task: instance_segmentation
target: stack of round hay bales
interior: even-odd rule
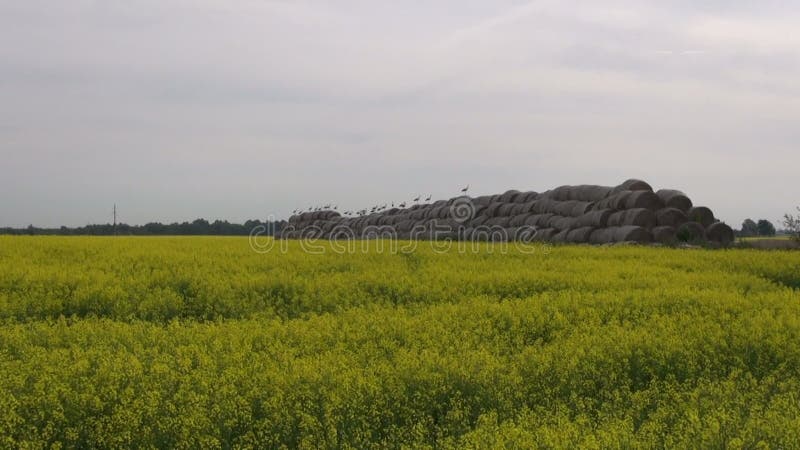
[[[483,235],[483,239],[495,240],[525,236],[543,241],[601,244],[623,242],[659,242],[663,243],[686,242],[711,242],[721,245],[728,245],[733,242],[733,232],[730,227],[718,221],[710,209],[702,206],[695,206],[684,192],[673,189],[661,189],[655,192],[647,182],[637,179],[629,179],[616,186],[582,185],[562,186],[543,192],[509,190],[501,194],[487,195],[471,198],[462,196],[430,203],[416,204],[407,208],[393,208],[363,216],[343,218],[335,211],[312,211],[292,215],[288,220],[288,228],[275,236],[281,238],[301,238],[315,233],[331,237],[343,227],[350,230],[357,236],[376,227],[391,227],[399,237],[413,237],[418,231],[425,238],[449,238],[468,239],[474,235]],[[465,204],[469,211],[468,217],[461,217]],[[452,212],[460,207],[458,218]],[[439,232],[449,227],[453,229],[449,232]]]

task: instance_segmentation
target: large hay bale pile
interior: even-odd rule
[[[625,242],[651,243],[706,242],[728,245],[733,242],[733,230],[716,219],[708,207],[695,206],[684,192],[673,189],[662,189],[654,192],[650,184],[639,179],[630,179],[616,186],[583,185],[558,187],[544,192],[509,190],[501,194],[480,196],[475,198],[457,197],[428,204],[418,204],[405,208],[385,209],[355,217],[344,217],[334,211],[320,211],[306,212],[290,217],[287,225],[277,238],[323,238],[338,239],[344,236],[367,239],[383,237],[432,239],[521,240],[557,242],[603,244]]]

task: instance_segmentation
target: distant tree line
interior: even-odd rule
[[[0,228],[0,234],[23,235],[95,235],[99,236],[122,235],[151,236],[168,235],[208,235],[231,236],[247,236],[257,227],[265,227],[265,233],[270,234],[281,230],[286,221],[264,222],[257,220],[249,220],[242,224],[231,223],[227,221],[216,220],[212,222],[200,218],[190,222],[164,224],[157,222],[148,223],[143,225],[130,225],[122,223],[115,226],[111,224],[93,224],[80,227],[71,228],[63,226],[58,228],[42,228],[31,225],[25,228]]]
[[[743,222],[741,230],[739,230],[737,234],[741,237],[750,237],[761,236],[768,237],[776,235],[777,231],[773,223],[765,219],[758,220],[758,222],[748,218]]]

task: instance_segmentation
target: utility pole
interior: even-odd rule
[[[113,230],[115,237],[117,234],[116,225],[117,219],[117,215],[116,204],[114,204],[113,209]]]

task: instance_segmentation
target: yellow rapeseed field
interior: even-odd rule
[[[256,252],[247,238],[0,237],[0,448],[687,448],[800,448],[800,252],[765,252],[754,250],[683,250],[666,248],[561,246],[495,251],[485,244],[474,250],[433,248],[425,242],[408,252],[380,251],[377,241],[355,251],[334,251],[330,243],[318,243],[313,252],[295,242]]]

